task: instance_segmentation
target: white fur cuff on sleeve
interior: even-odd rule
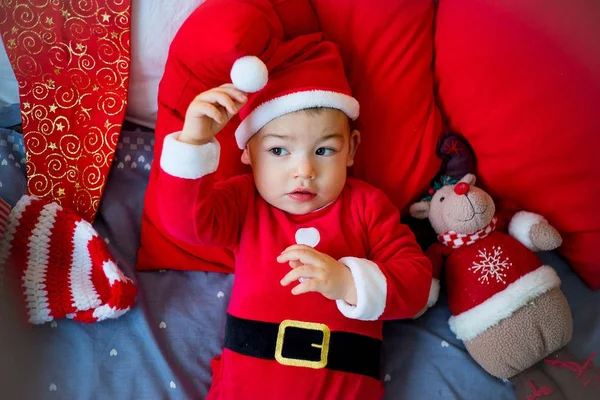
[[[215,139],[208,143],[203,145],[194,145],[178,141],[179,131],[165,137],[160,162],[160,167],[167,173],[173,176],[186,179],[196,179],[215,172],[218,166],[220,153],[220,147],[219,142]]]
[[[523,211],[519,211],[514,215],[509,224],[508,230],[510,235],[517,239],[520,242],[531,250],[536,251],[535,247],[531,241],[530,237],[530,233],[532,226],[540,222],[546,222],[545,218],[540,215],[531,212]]]
[[[385,276],[374,262],[365,259],[352,257],[344,257],[338,261],[350,268],[355,284],[357,292],[357,303],[355,307],[342,300],[337,300],[337,306],[341,313],[348,318],[362,320],[377,320],[383,313],[385,308],[387,296],[387,282]]]

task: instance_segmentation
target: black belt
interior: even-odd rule
[[[380,362],[381,340],[359,334],[346,332],[331,332],[326,325],[289,320],[285,320],[280,324],[243,319],[227,314],[225,337],[225,347],[237,353],[258,358],[278,361],[280,364],[318,369],[323,368],[365,375],[380,380]]]

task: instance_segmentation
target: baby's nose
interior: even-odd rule
[[[454,190],[455,193],[459,195],[464,195],[468,193],[470,189],[470,185],[468,183],[464,182],[459,182],[459,183],[455,185]]]
[[[305,161],[300,163],[297,167],[296,172],[296,176],[299,177],[303,178],[314,179],[315,175],[315,171],[314,167],[311,162]]]

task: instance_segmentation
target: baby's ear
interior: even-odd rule
[[[248,145],[246,145],[241,156],[241,160],[243,164],[250,165],[251,165],[251,161],[250,159]]]
[[[361,140],[361,136],[359,131],[358,130],[354,130],[350,132],[350,137],[349,152],[347,162],[347,167],[351,167],[354,163],[354,160],[357,149],[360,144]]]
[[[417,219],[424,219],[428,218],[430,209],[430,202],[425,201],[421,201],[411,205],[409,211],[411,216]]]

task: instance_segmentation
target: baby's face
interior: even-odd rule
[[[335,200],[341,192],[346,181],[347,167],[352,165],[356,149],[360,141],[359,131],[350,131],[348,118],[343,112],[332,109],[319,109],[317,110],[299,111],[284,115],[271,121],[252,137],[246,147],[242,156],[242,161],[252,166],[256,187],[261,196],[270,204],[291,214],[306,214],[325,206]]]

